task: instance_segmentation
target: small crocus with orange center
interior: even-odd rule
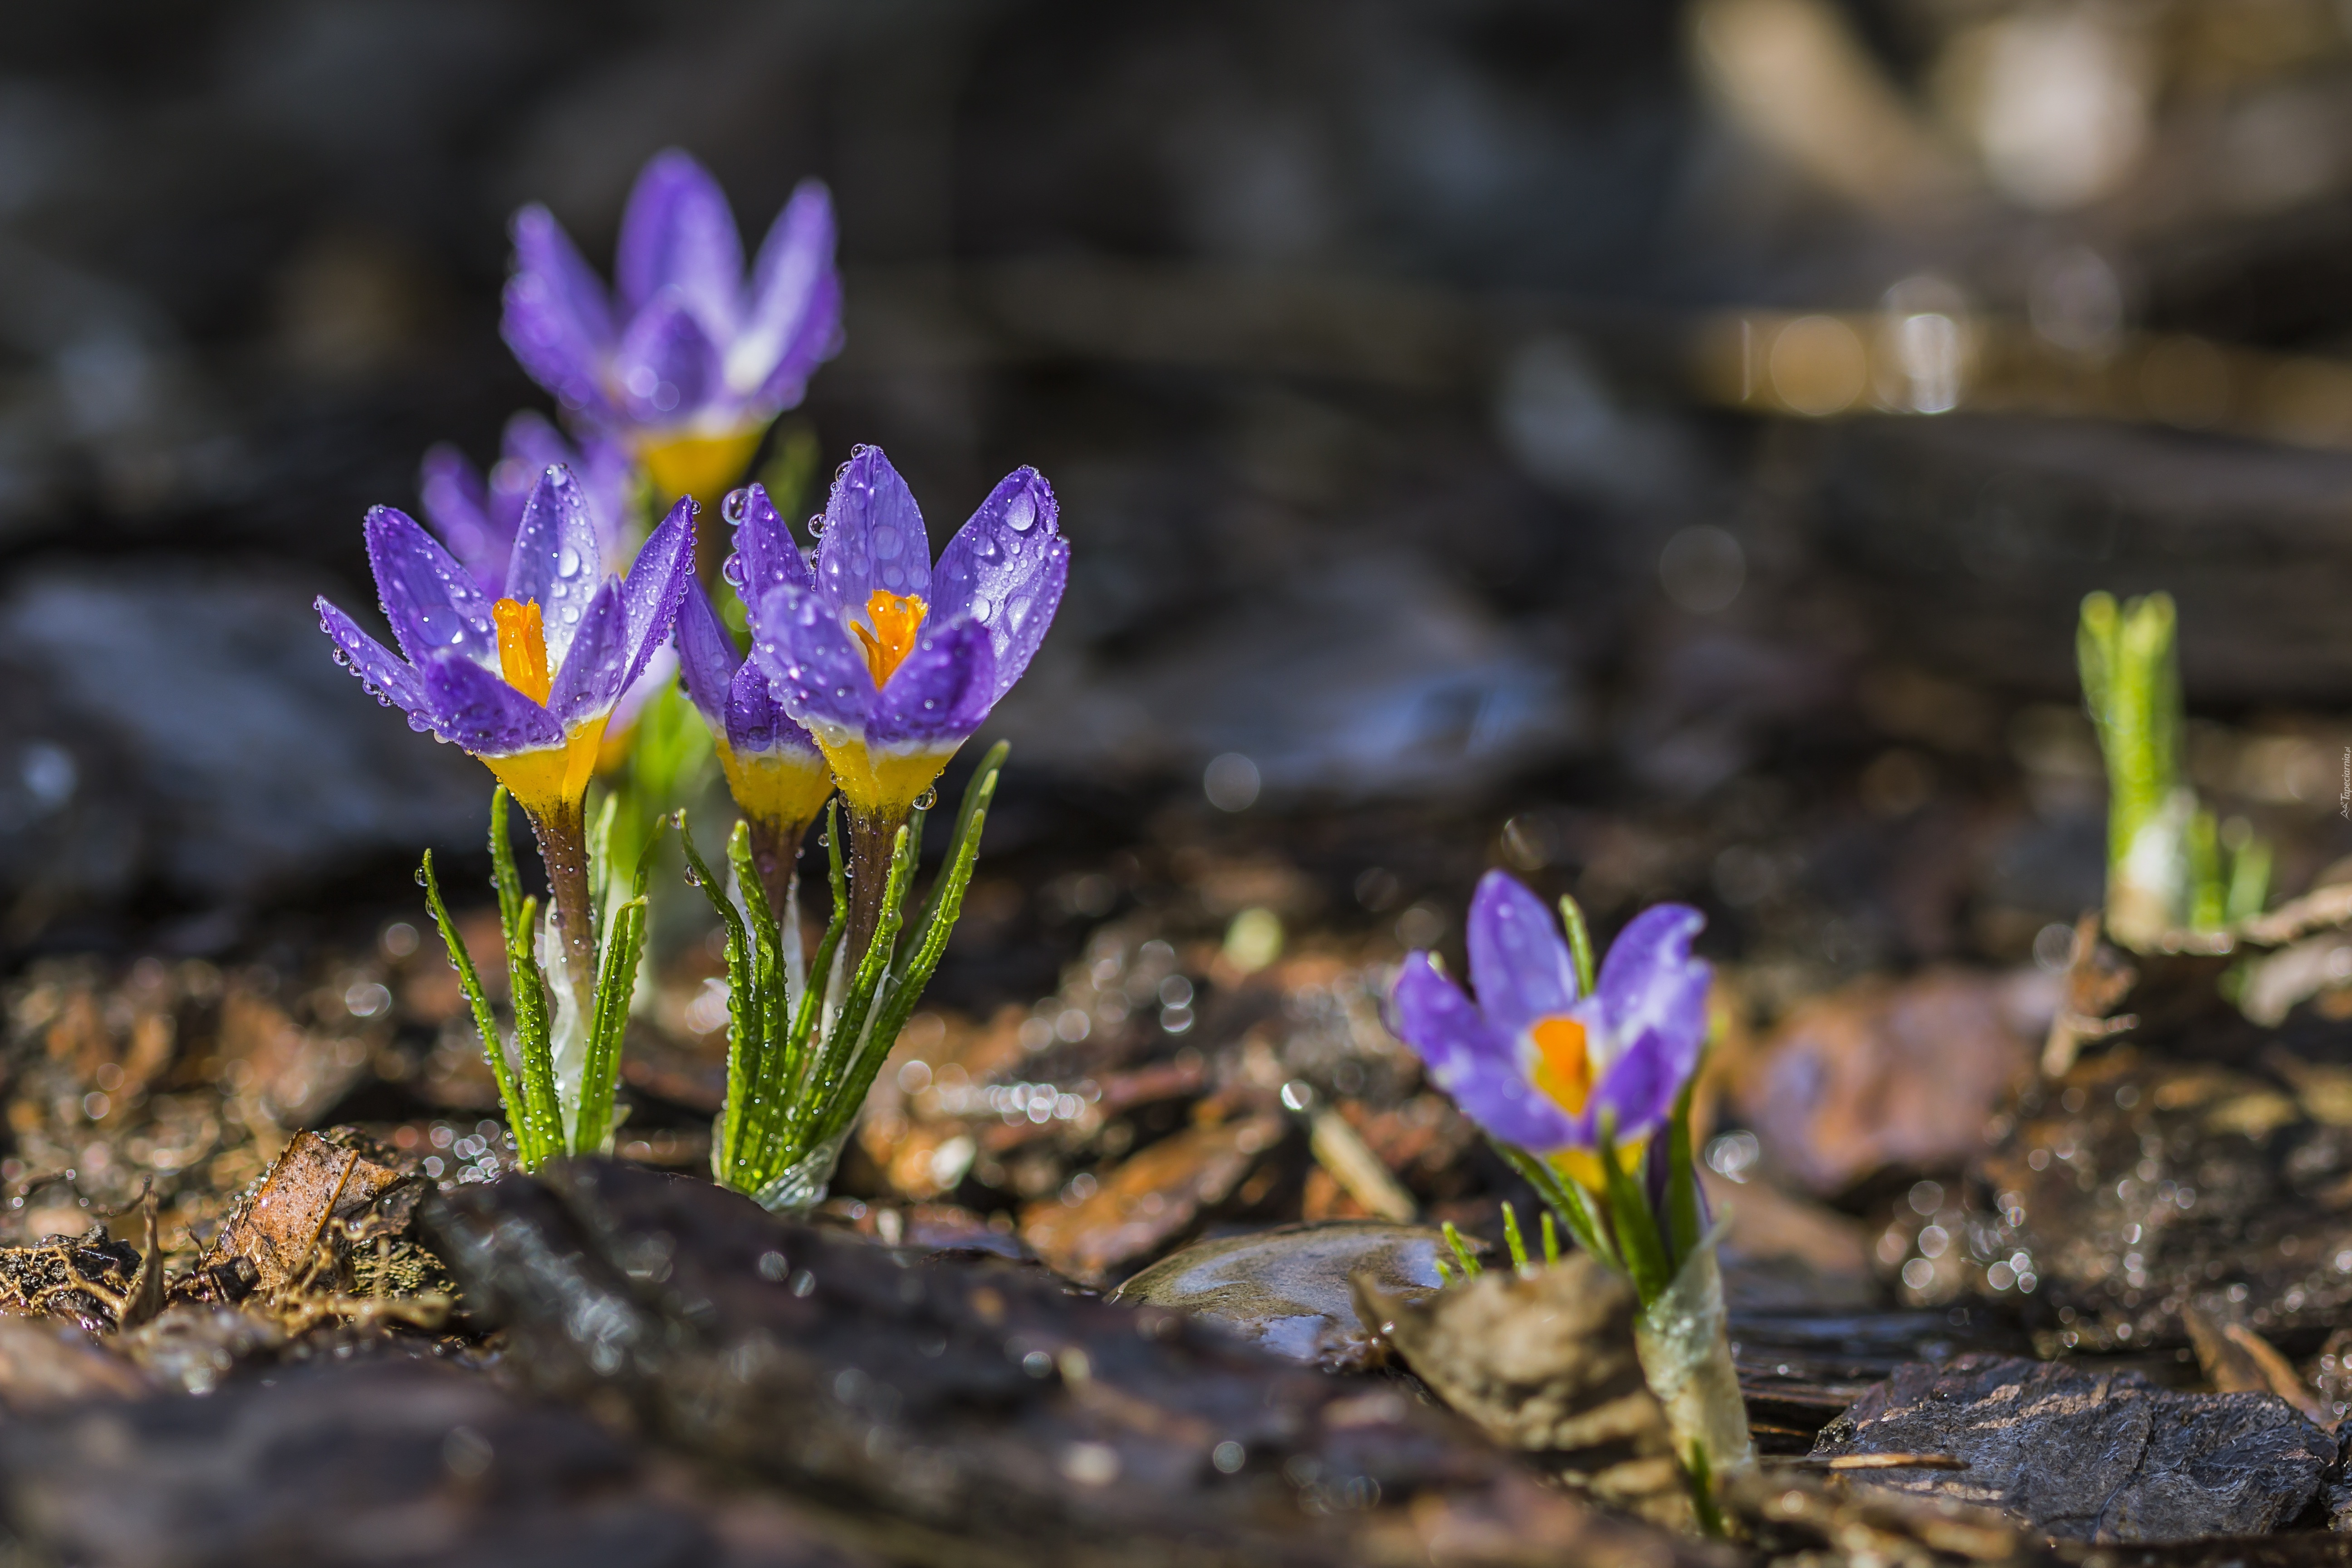
[[[670,149],[646,165],[624,213],[611,295],[546,208],[526,206],[513,219],[514,270],[504,299],[503,335],[526,371],[558,397],[572,418],[611,437],[644,465],[658,496],[693,495],[709,505],[738,480],[776,415],[801,401],[809,374],[839,348],[841,290],[834,263],[835,225],[828,195],[817,182],[803,182],[775,221],[746,278],[742,243],[726,197],[711,176],[687,153]]]
[[[583,805],[602,740],[623,692],[641,677],[669,635],[691,571],[694,508],[683,500],[652,533],[624,580],[604,574],[603,542],[580,487],[564,468],[544,471],[521,511],[501,597],[493,598],[465,566],[406,514],[387,506],[370,510],[364,533],[383,612],[401,652],[394,654],[322,597],[316,607],[340,657],[379,697],[404,710],[412,725],[478,757],[530,816],[547,868],[572,996],[584,1009],[592,988],[596,952]]]
[[[1475,1002],[1422,951],[1409,954],[1392,994],[1393,1027],[1443,1088],[1559,1215],[1589,1253],[1630,1277],[1643,1309],[1635,1324],[1635,1346],[1647,1379],[1664,1407],[1701,1522],[1718,1529],[1712,1479],[1753,1468],[1755,1456],[1727,1340],[1727,1313],[1690,1152],[1690,1090],[1707,1037],[1710,968],[1689,951],[1704,917],[1689,907],[1664,903],[1639,913],[1620,933],[1594,975],[1580,910],[1564,899],[1565,931],[1527,888],[1498,870],[1483,879],[1471,902],[1465,941]]]
[[[698,583],[689,585],[677,624],[677,640],[686,690],[709,726],[731,795],[750,826],[751,855],[772,909],[781,916],[790,904],[793,868],[802,840],[834,788],[824,756],[814,738],[775,700],[767,674],[740,652]],[[756,484],[744,492],[726,576],[738,584],[793,584],[813,592],[815,578],[763,487]]]
[[[821,748],[849,812],[852,846],[850,953],[859,953],[872,931],[893,837],[957,751],[1025,670],[1050,626],[1067,580],[1068,558],[1053,490],[1034,470],[1024,467],[1002,480],[932,563],[925,525],[907,484],[877,447],[858,447],[835,479],[824,516],[813,581],[797,574],[784,552],[768,554],[766,573],[749,571],[743,590],[751,612],[752,659],[772,682],[775,696]]]

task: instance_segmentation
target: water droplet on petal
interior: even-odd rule
[[[825,531],[826,520],[824,514],[814,514],[810,517],[807,522],[807,531],[812,538],[821,538]]]
[[[562,608],[561,617],[565,625],[575,625],[580,619],[580,607],[576,605],[568,604]]]
[[[746,585],[746,570],[740,553],[730,553],[722,561],[721,574],[729,584],[740,589]]]
[[[850,689],[845,684],[836,686],[835,689],[835,697],[838,700],[846,700],[850,694]]]
[[[744,518],[750,499],[748,488],[738,488],[728,492],[721,501],[720,513],[723,520],[731,526],[740,524]]]
[[[1034,498],[1025,491],[1013,500],[1008,508],[1005,518],[1007,525],[1016,532],[1026,532],[1036,521],[1036,510]]]
[[[971,602],[971,614],[974,620],[981,623],[986,623],[992,612],[992,607],[986,596],[975,596]]]
[[[577,575],[581,568],[581,557],[575,549],[566,546],[560,552],[557,563],[558,576],[564,579],[570,579]]]

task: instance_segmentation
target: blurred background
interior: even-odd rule
[[[1706,904],[1715,949],[1784,971],[1790,994],[1846,973],[1958,954],[2016,963],[2099,895],[2102,790],[2072,671],[2074,605],[2093,587],[2179,595],[2199,784],[2280,839],[2288,893],[2352,847],[2338,809],[2352,623],[2352,6],[2336,0],[1703,0],[1681,6],[1576,0],[1301,0],[1111,8],[1041,0],[237,0],[105,3],[16,11],[0,48],[0,951],[242,954],[411,910],[417,848],[476,849],[487,778],[357,692],[316,632],[310,595],[368,603],[358,522],[370,503],[415,504],[417,458],[442,438],[487,461],[509,411],[546,405],[497,336],[509,213],[543,199],[602,268],[635,171],[671,144],[705,161],[755,237],[803,175],[827,180],[841,211],[847,346],[779,429],[814,432],[826,473],[859,441],[887,447],[944,538],[1005,469],[1032,462],[1058,487],[1076,566],[1055,636],[999,721],[1015,759],[947,996],[972,1007],[1051,984],[1076,931],[1161,889],[1416,943],[1444,939],[1478,868],[1500,861],[1614,915],[1669,893]]]

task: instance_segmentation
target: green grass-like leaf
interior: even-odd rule
[[[1604,1111],[1597,1133],[1597,1148],[1604,1185],[1604,1200],[1626,1271],[1645,1308],[1663,1296],[1672,1280],[1663,1239],[1642,1189],[1622,1166],[1614,1140],[1613,1119]]]

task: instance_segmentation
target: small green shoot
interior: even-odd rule
[[[1506,1243],[1515,1269],[1524,1271],[1529,1268],[1529,1260],[1514,1205],[1507,1201],[1502,1205],[1502,1216]]]
[[[1469,1250],[1454,1223],[1449,1220],[1443,1225],[1443,1233],[1465,1280],[1476,1278],[1483,1272],[1483,1267]]]

